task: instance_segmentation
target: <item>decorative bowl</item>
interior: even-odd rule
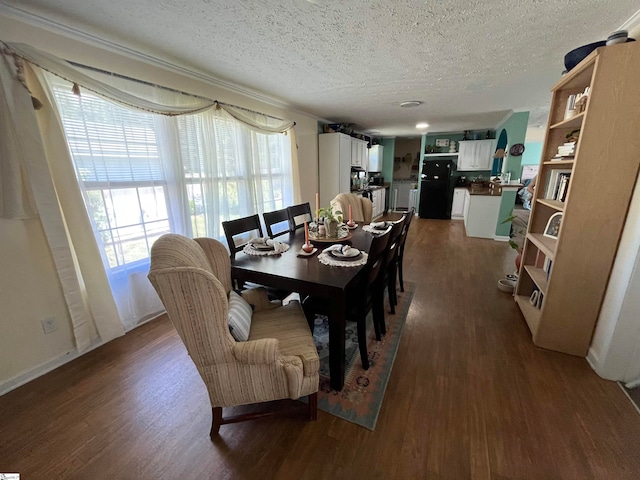
[[[516,283],[515,281],[506,278],[504,279],[499,279],[497,283],[499,290],[510,293],[512,293],[515,287]]]

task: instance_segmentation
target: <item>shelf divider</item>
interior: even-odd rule
[[[557,123],[551,126],[550,129],[555,129],[566,128],[577,127],[581,125],[586,112],[581,112],[570,118]]]
[[[557,239],[552,238],[543,236],[543,234],[539,233],[527,233],[527,239],[529,240],[537,247],[548,257],[552,260],[554,259],[557,242]]]
[[[540,268],[530,265],[525,265],[524,268],[530,277],[540,290],[544,294],[546,294],[548,283],[547,276],[547,272]]]
[[[560,201],[547,199],[536,199],[537,202],[547,206],[561,212],[564,211],[564,207],[565,203]]]
[[[521,295],[515,295],[515,299],[526,321],[533,336],[536,334],[540,320],[541,316],[541,310],[531,305],[527,296]]]

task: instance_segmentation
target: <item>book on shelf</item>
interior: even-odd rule
[[[570,179],[570,174],[568,175],[562,175],[556,196],[554,199],[563,202],[566,200],[566,197],[569,185]]]
[[[552,265],[552,261],[550,258],[546,257],[543,264],[543,269],[546,273],[546,278],[548,281],[551,270]]]
[[[548,200],[556,200],[565,201],[561,199],[562,196],[566,197],[566,190],[568,187],[568,181],[572,172],[570,169],[554,169],[549,174],[546,186],[544,198]],[[561,193],[560,188],[563,182],[565,184]]]

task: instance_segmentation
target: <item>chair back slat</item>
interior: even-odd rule
[[[299,228],[303,227],[305,222],[311,222],[313,218],[309,202],[292,206],[287,208],[289,221],[289,229],[292,233]]]
[[[231,258],[235,258],[235,254],[243,249],[244,245],[252,238],[264,236],[260,220],[258,214],[222,222],[222,224],[230,253]]]
[[[267,235],[271,238],[273,238],[290,232],[289,216],[287,208],[263,213],[263,219],[265,224]]]

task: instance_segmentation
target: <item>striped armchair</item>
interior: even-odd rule
[[[194,240],[175,234],[167,234],[156,240],[151,251],[151,265],[148,277],[161,298],[169,316],[208,389],[213,415],[211,436],[217,435],[221,425],[268,414],[253,414],[223,418],[221,408],[287,398],[296,399],[309,394],[309,417],[315,421],[317,414],[317,392],[319,384],[319,359],[309,327],[299,303],[294,301],[283,307],[279,302],[270,302],[263,288],[244,291],[242,295],[254,308],[248,341],[236,341],[230,332],[228,319],[231,284],[229,255],[224,245],[215,239],[201,238]]]

